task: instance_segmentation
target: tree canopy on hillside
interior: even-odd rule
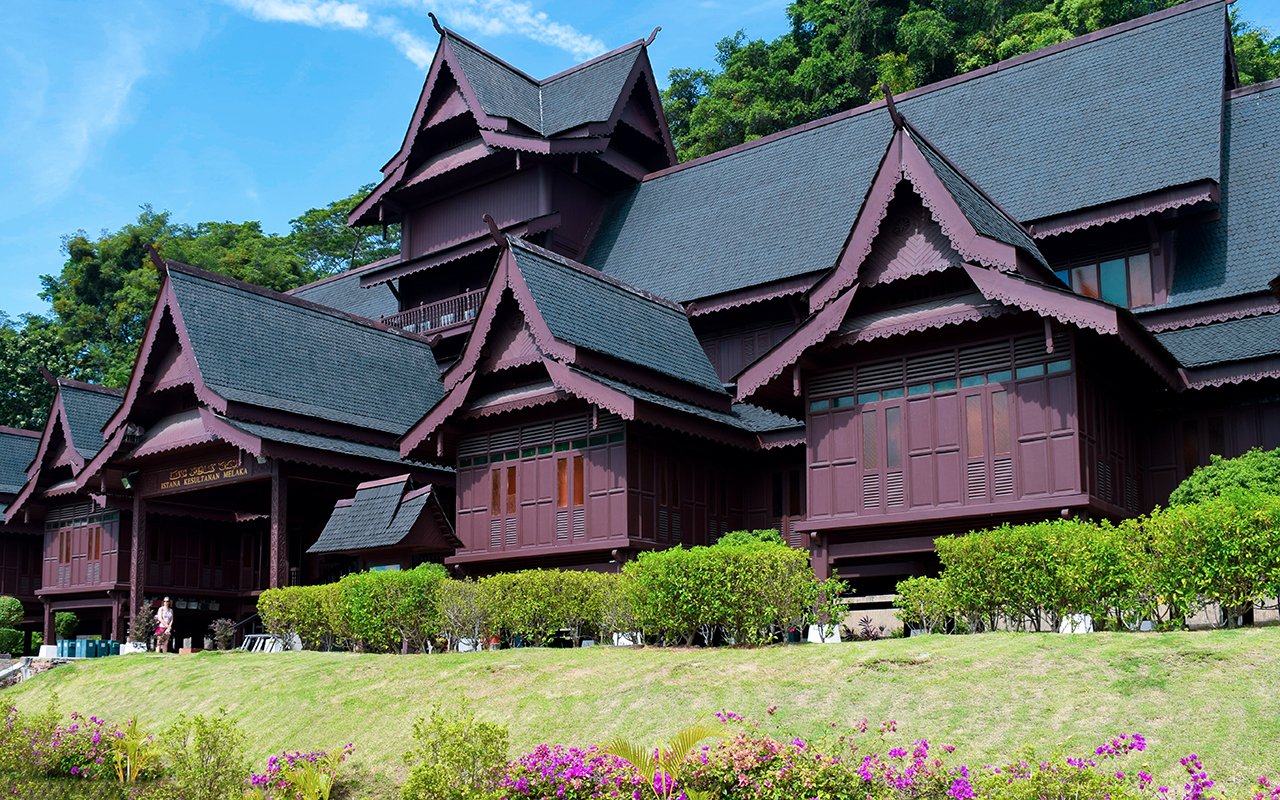
[[[59,273],[42,276],[42,298],[51,303],[52,316],[26,315],[16,320],[0,315],[0,425],[34,428],[42,425],[53,391],[39,371],[42,366],[57,374],[111,386],[122,386],[128,379],[138,346],[159,287],[159,277],[145,251],[153,243],[165,257],[281,292],[398,252],[398,229],[392,228],[384,240],[379,229],[347,227],[346,216],[373,187],[368,184],[350,196],[307,212],[292,220],[288,234],[267,234],[258,221],[178,223],[169,212],[143,205],[136,220],[114,231],[103,231],[94,237],[82,230],[64,237],[62,247],[66,259]]]
[[[691,159],[878,99],[882,82],[897,94],[1177,4],[1172,0],[861,0],[797,0],[786,9],[791,29],[770,42],[748,39],[741,31],[717,43],[716,69],[672,69],[663,103],[680,160]],[[1242,85],[1280,77],[1280,38],[1239,18],[1233,10],[1233,35]]]

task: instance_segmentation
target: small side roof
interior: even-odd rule
[[[450,550],[458,544],[439,513],[439,502],[430,486],[412,490],[409,474],[360,484],[354,498],[338,501],[329,519],[317,540],[308,550],[309,554],[360,551],[401,545],[425,516],[431,521],[437,541],[430,543],[440,550]]]
[[[0,494],[18,494],[27,480],[27,469],[31,464],[39,447],[40,439],[40,432],[4,427],[0,427]],[[0,510],[0,518],[4,511]]]

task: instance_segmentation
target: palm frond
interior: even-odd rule
[[[619,737],[605,743],[601,748],[604,752],[621,758],[632,764],[651,786],[657,770],[657,763],[651,751],[636,743]]]

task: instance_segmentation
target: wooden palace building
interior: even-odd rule
[[[280,295],[154,257],[163,282],[129,385],[121,393],[62,380],[43,434],[1,430],[0,502],[7,502],[0,586],[53,611],[76,608],[119,637],[131,608],[168,593],[198,634],[213,616],[247,616],[262,588],[435,559],[466,575],[541,565],[610,570],[643,550],[709,542],[728,529],[776,527],[825,574],[848,576],[865,595],[891,591],[896,579],[935,570],[934,537],[1014,521],[1074,515],[1119,519],[1151,508],[1208,456],[1280,443],[1280,83],[1239,86],[1224,2],[1196,1],[679,165],[648,56],[652,36],[540,81],[445,29],[404,138],[350,224],[402,226],[401,254]]]

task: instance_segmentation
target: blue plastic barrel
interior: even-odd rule
[[[57,656],[60,658],[66,658],[67,646],[66,640],[56,640]]]
[[[120,642],[114,640],[109,642],[109,655],[115,656],[120,654]]]
[[[74,641],[75,657],[80,658],[88,658],[88,640],[79,639]]]

